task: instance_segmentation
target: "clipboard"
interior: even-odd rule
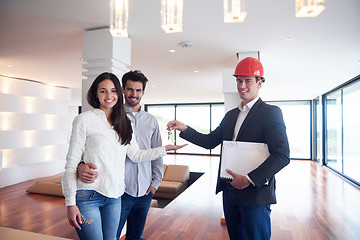
[[[226,169],[229,169],[234,172],[241,175],[245,176],[250,172],[255,169],[265,161],[270,155],[267,144],[261,143],[248,142],[232,141],[223,141],[222,152],[222,156],[220,168],[220,178],[228,179],[232,180],[232,176],[226,172]]]

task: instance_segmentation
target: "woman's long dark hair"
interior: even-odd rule
[[[100,103],[97,97],[97,92],[99,83],[107,79],[111,80],[114,84],[118,95],[118,101],[113,107],[112,112],[110,116],[111,123],[113,124],[115,130],[119,136],[119,142],[124,145],[129,144],[131,140],[133,131],[132,128],[131,123],[126,114],[123,104],[123,96],[121,90],[121,85],[119,79],[113,73],[104,72],[97,77],[92,84],[88,91],[87,96],[87,100],[90,105],[95,108],[100,108]]]

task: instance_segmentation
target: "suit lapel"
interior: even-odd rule
[[[263,101],[259,98],[258,100],[253,106],[250,110],[250,111],[246,117],[242,125],[236,138],[236,141],[239,141],[241,138],[241,136],[245,130],[247,126],[251,121],[256,114],[260,108],[261,104],[262,106]]]

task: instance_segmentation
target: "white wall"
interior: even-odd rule
[[[71,97],[71,90],[67,88],[56,87],[42,84],[38,82],[4,77],[0,76],[0,187],[3,187],[31,179],[53,175],[64,171],[65,158],[68,146],[68,142],[71,123],[74,112],[69,116],[69,104]]]

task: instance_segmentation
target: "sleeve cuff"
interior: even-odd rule
[[[66,198],[65,199],[65,205],[68,206],[76,205],[76,196],[70,196]]]
[[[248,175],[246,175],[246,178],[250,181],[253,186],[255,186],[254,182],[252,181]]]
[[[162,152],[160,153],[160,157],[168,155],[167,154],[167,152],[165,146],[163,146],[162,148],[161,146]],[[155,160],[157,160],[156,158]]]

